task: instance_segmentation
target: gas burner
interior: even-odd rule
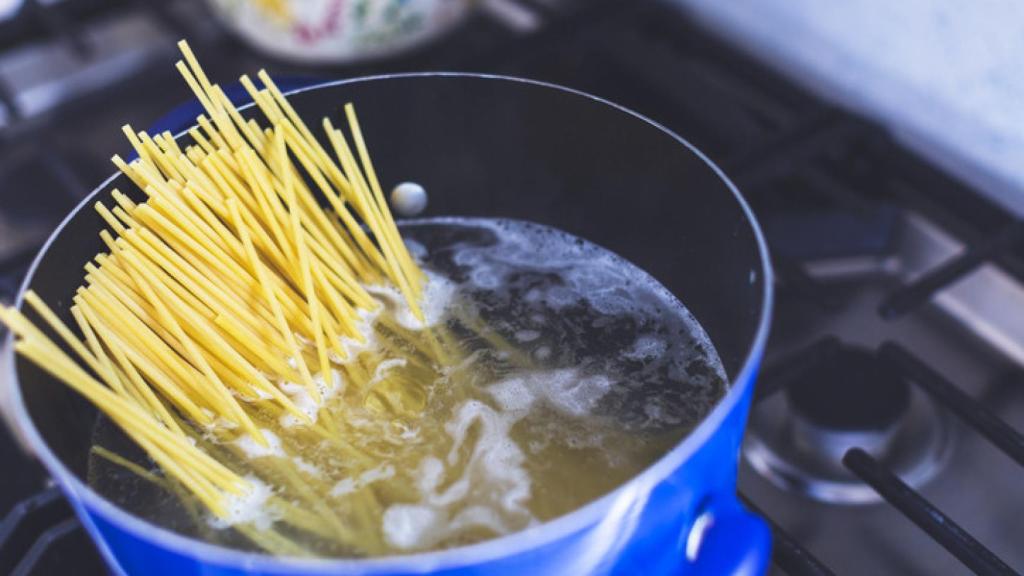
[[[756,471],[778,486],[830,503],[855,504],[878,502],[880,495],[842,465],[842,457],[852,448],[862,449],[914,487],[922,485],[939,471],[949,451],[950,437],[944,414],[927,395],[909,384],[887,360],[864,348],[843,345],[821,361],[813,362],[784,392],[764,400],[750,416],[750,431],[744,444],[744,455]]]

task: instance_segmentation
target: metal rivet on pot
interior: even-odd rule
[[[395,186],[391,192],[390,197],[391,202],[395,209],[400,215],[409,217],[418,215],[426,208],[428,199],[427,194],[423,186],[414,182],[403,182]]]
[[[687,537],[685,551],[687,561],[694,562],[696,559],[705,535],[707,531],[714,523],[714,516],[709,510],[699,515],[694,522]]]

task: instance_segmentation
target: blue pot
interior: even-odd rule
[[[16,429],[61,486],[114,571],[133,575],[236,574],[648,574],[760,574],[767,565],[771,539],[764,523],[744,510],[734,496],[739,446],[768,329],[772,281],[765,244],[747,204],[721,172],[693,146],[652,121],[606,101],[565,88],[525,80],[462,74],[411,74],[332,83],[296,91],[289,98],[311,126],[328,114],[335,119],[344,101],[357,102],[380,174],[414,178],[432,192],[430,213],[520,218],[551,225],[598,243],[646,269],[685,303],[712,339],[732,382],[727,394],[693,432],[648,469],[609,494],[565,516],[509,536],[451,550],[363,560],[289,559],[236,551],[191,539],[147,522],[115,506],[83,482],[96,412],[92,407],[31,364],[5,350],[2,377],[11,383],[11,411]],[[96,200],[108,200],[112,188],[132,189],[123,176],[111,177],[69,215],[39,253],[22,289],[32,288],[70,322],[69,299],[81,280],[82,265],[103,248],[97,236],[102,223],[91,207]]]

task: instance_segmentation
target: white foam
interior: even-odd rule
[[[344,392],[345,384],[343,376],[339,370],[332,370],[330,383],[326,381],[321,373],[314,375],[312,380],[320,396],[319,402],[314,398],[305,385],[286,381],[279,384],[280,389],[288,396],[297,409],[308,417],[311,422],[315,423],[321,406],[340,392]],[[304,423],[296,415],[286,412],[280,416],[279,422],[282,427],[288,428]]]
[[[364,487],[374,482],[392,478],[395,473],[394,467],[390,465],[381,465],[374,468],[367,470],[355,477],[348,477],[341,480],[332,487],[330,494],[335,497],[346,495]]]
[[[527,383],[525,378],[516,377],[504,380],[488,386],[487,390],[504,412],[518,415],[529,411],[537,399],[537,394],[533,386]]]
[[[267,429],[259,429],[260,433],[266,441],[266,446],[262,445],[254,438],[249,434],[242,435],[235,441],[235,445],[239,447],[249,459],[273,456],[278,457],[285,457],[285,455],[280,438],[273,432]]]
[[[386,509],[383,516],[384,535],[389,544],[397,548],[405,550],[428,545],[437,539],[437,532],[434,527],[441,527],[443,516],[441,511],[424,505],[402,504],[395,504]]]
[[[429,254],[427,247],[421,243],[411,239],[404,239],[405,245],[411,257],[419,263],[422,263],[423,261]]]
[[[406,306],[400,309],[396,318],[404,327],[412,329],[420,329],[437,325],[442,320],[450,305],[456,290],[455,284],[443,276],[426,271],[426,281],[422,293],[420,304],[424,319],[421,323]]]
[[[397,428],[399,431],[397,435],[400,440],[407,442],[418,439],[420,434],[419,429],[415,427],[411,427],[400,421],[395,421],[391,423],[393,428]]]
[[[336,497],[348,494],[353,492],[357,489],[356,480],[353,478],[344,478],[335,484],[330,493],[331,495]]]
[[[420,459],[414,470],[401,469],[403,481],[407,476],[415,481],[416,501],[390,504],[382,514],[383,537],[391,546],[403,550],[426,549],[471,530],[486,530],[503,535],[539,522],[527,507],[533,488],[523,448],[538,454],[550,444],[599,449],[606,440],[601,431],[584,427],[578,432],[561,427],[564,421],[594,415],[603,400],[610,405],[614,398],[606,398],[619,381],[601,372],[623,358],[642,360],[661,357],[676,351],[674,340],[645,335],[624,346],[620,356],[609,354],[606,362],[579,367],[518,373],[476,390],[477,397],[455,406],[443,430],[451,440],[450,450],[423,441],[423,453],[407,452]],[[533,288],[524,297],[545,306],[526,307],[526,313],[507,326],[514,342],[531,343],[533,357],[539,360],[568,357],[564,342],[553,337],[548,317],[557,318],[560,309],[586,301],[600,313],[645,315],[644,306],[654,306],[657,312],[681,307],[667,292],[661,305],[654,299],[632,299],[622,286],[636,286],[650,279],[641,271],[590,245],[562,241],[530,226],[511,227],[472,220],[470,226],[493,228],[499,241],[496,246],[463,245],[452,250],[455,261],[468,266],[469,287],[502,286],[517,269],[539,270],[556,279]],[[426,322],[417,322],[398,290],[388,286],[366,287],[393,312],[398,323],[413,330],[442,322],[455,299],[456,284],[429,271],[424,297]],[[408,447],[419,435],[419,430],[404,423],[380,422],[353,414],[348,423],[373,432],[373,438]],[[395,477],[395,467],[382,465],[336,482],[330,490],[331,497],[345,497],[372,483]],[[363,312],[360,328],[368,342],[341,339],[350,361],[364,349],[375,346],[373,322],[383,306],[373,312]],[[315,422],[319,406],[301,384],[286,382],[280,388]],[[405,359],[388,359],[375,366],[371,385],[382,380],[406,363]],[[540,405],[565,417],[552,419],[548,426],[538,420],[522,421]],[[475,350],[464,364],[471,367],[478,362],[491,362],[505,352]],[[344,387],[340,372],[335,374],[329,387],[321,379],[317,384],[325,399]],[[531,425],[530,441],[521,448],[512,438],[512,428],[518,423],[517,433]],[[307,474],[321,474],[318,468],[295,456],[294,465]],[[650,404],[647,415],[659,419],[673,407]],[[285,413],[280,422],[286,426],[298,424],[298,419]],[[442,380],[453,375],[461,366],[443,368]],[[323,463],[324,479],[330,478],[333,464]],[[435,441],[427,427],[423,436],[431,442]],[[256,518],[251,509],[238,517]],[[536,310],[551,309],[547,316]]]
[[[228,419],[221,415],[218,415],[208,424],[204,426],[205,432],[211,432],[215,429],[230,430],[238,428],[240,426],[236,422]],[[202,408],[206,416],[212,418],[214,414],[206,409]]]
[[[478,287],[486,289],[495,289],[502,285],[503,276],[491,268],[485,267],[479,268],[475,268],[471,271],[470,276],[471,282]]]
[[[531,493],[531,479],[525,467],[525,455],[510,435],[512,426],[527,415],[539,401],[562,413],[577,417],[591,413],[599,401],[611,388],[612,379],[601,375],[582,376],[575,368],[536,372],[505,379],[486,387],[498,409],[477,400],[469,400],[462,403],[444,429],[454,441],[444,461],[432,456],[423,457],[416,472],[417,484],[421,499],[418,503],[391,505],[384,514],[383,530],[388,543],[400,549],[420,549],[430,547],[467,529],[483,527],[501,535],[538,521],[526,507]],[[464,445],[469,441],[471,428],[478,432],[467,462],[462,462]],[[459,468],[461,463],[463,473],[441,489],[446,473]]]
[[[383,519],[383,532],[390,545],[404,550],[426,548],[470,528],[484,527],[502,534],[522,528],[537,520],[525,506],[530,494],[531,480],[524,467],[525,456],[510,436],[510,429],[519,416],[502,413],[477,400],[468,400],[462,404],[445,427],[446,433],[453,438],[453,445],[446,458],[448,467],[458,467],[462,447],[469,437],[469,431],[474,425],[479,432],[459,478],[442,488],[447,464],[432,455],[422,459],[416,474],[421,501],[414,504],[394,504],[386,510]],[[472,504],[465,506],[472,496]]]
[[[367,387],[371,387],[380,382],[394,369],[403,367],[407,365],[407,358],[392,358],[381,361],[376,367],[372,379],[366,384]]]
[[[319,405],[304,385],[290,382],[282,382],[279,386],[282,391],[288,396],[297,409],[314,423],[316,422],[319,409]],[[280,416],[279,422],[283,427],[287,428],[304,423],[298,417],[291,413],[286,412]]]
[[[514,335],[517,342],[523,343],[527,343],[535,340],[541,336],[540,332],[536,330],[528,329],[518,330]]]
[[[632,310],[637,306],[628,287],[631,280],[656,285],[645,273],[615,255],[592,244],[577,242],[575,238],[550,228],[521,222],[493,220],[451,218],[434,220],[445,224],[468,225],[491,230],[495,234],[497,245],[461,244],[453,249],[453,262],[469,269],[469,281],[478,288],[490,290],[503,285],[510,274],[525,267],[549,272],[559,277],[562,282],[530,289],[524,296],[526,302],[544,302],[555,311],[573,305],[583,299],[601,313],[616,314]]]
[[[394,318],[402,326],[411,330],[420,330],[437,325],[444,317],[456,292],[456,286],[448,279],[429,270],[424,270],[426,277],[419,304],[423,317],[422,322],[415,316],[404,297],[398,289],[390,285],[368,285],[364,288],[371,293],[384,298],[394,306]]]
[[[658,358],[667,351],[668,343],[662,339],[649,335],[642,335],[636,340],[631,348],[623,352],[623,356],[628,359],[638,361],[648,361]]]
[[[251,403],[273,399],[272,395],[261,388],[254,386],[251,388],[255,394],[252,396],[242,394],[235,390],[231,390],[231,394],[236,397],[241,399],[246,402]]]
[[[487,390],[503,411],[521,417],[527,413],[537,401],[542,401],[561,413],[571,416],[579,417],[591,414],[598,403],[612,388],[612,380],[604,375],[581,376],[576,369],[560,369],[555,370],[531,373],[510,378],[488,386]]]
[[[267,501],[273,493],[272,488],[252,475],[247,475],[245,479],[249,485],[248,491],[243,495],[226,494],[225,499],[226,513],[224,517],[210,517],[209,523],[213,528],[222,529],[239,524],[251,523],[260,529],[268,529],[278,518],[271,508],[266,505]]]
[[[364,337],[363,341],[347,336],[339,337],[339,341],[342,348],[346,353],[346,358],[340,358],[332,352],[330,353],[332,361],[339,363],[351,362],[362,352],[376,347],[376,333],[373,328],[373,323],[383,308],[382,306],[372,311],[359,309],[357,313],[360,319],[356,322],[355,329]]]
[[[298,456],[293,456],[292,461],[298,469],[312,476],[321,476],[321,470],[316,466],[306,461]]]
[[[331,378],[329,382],[325,380],[323,374],[319,373],[313,377],[313,382],[317,387],[322,399],[327,400],[332,398],[337,394],[344,391],[345,387],[345,383],[342,373],[337,370],[331,370]]]

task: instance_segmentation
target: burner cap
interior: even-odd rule
[[[921,485],[936,472],[948,451],[948,435],[943,414],[928,396],[908,383],[890,363],[862,348],[842,346],[832,355],[804,373],[782,393],[767,399],[754,407],[750,420],[750,430],[744,442],[744,453],[751,466],[775,484],[824,501],[840,503],[864,503],[878,501],[878,494],[843,466],[842,457],[850,448],[862,448],[913,486]]]
[[[849,347],[843,347],[787,389],[787,397],[795,413],[811,424],[828,430],[845,431],[882,431],[890,429],[905,415],[910,403],[910,387],[890,365],[864,349]]]

